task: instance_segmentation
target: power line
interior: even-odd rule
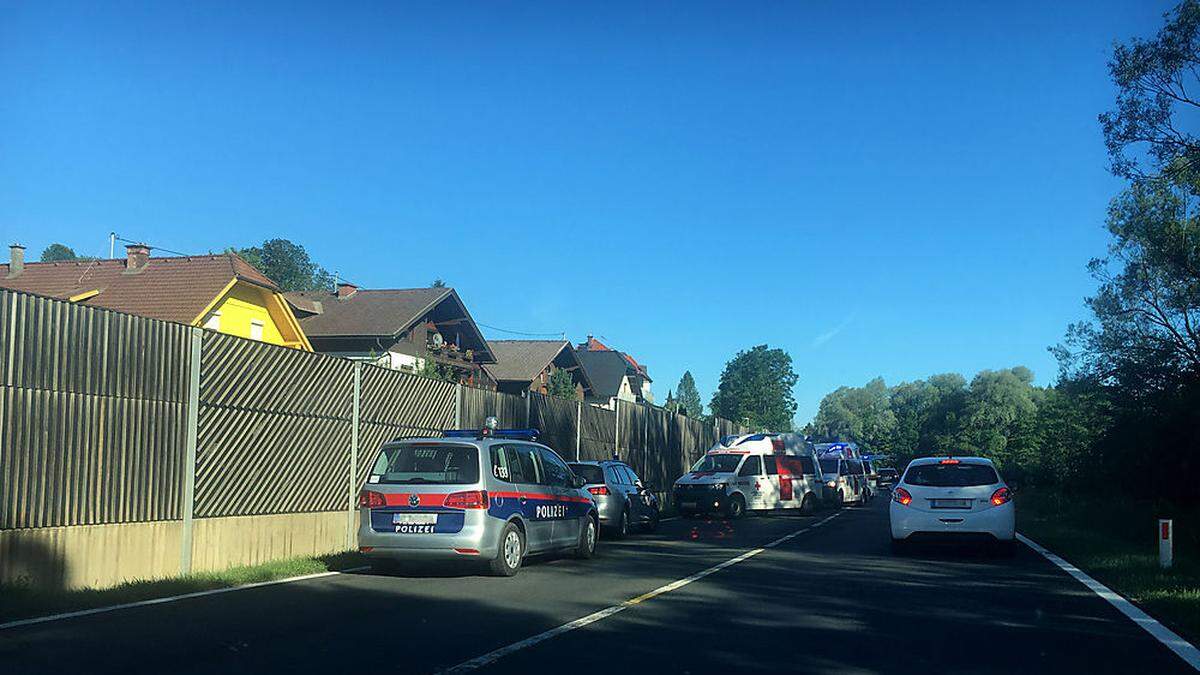
[[[192,254],[171,250],[166,248],[149,244],[143,241],[132,240],[122,237],[114,232],[110,233],[111,241],[119,241],[130,244],[139,244],[147,246],[154,250],[161,251],[181,256],[191,256]]]
[[[477,321],[475,324],[481,327],[503,333],[528,337],[559,337],[565,340],[565,332],[536,332],[516,331],[497,327],[485,324]]]

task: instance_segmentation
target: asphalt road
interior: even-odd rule
[[[743,561],[574,630],[510,653],[483,669],[495,673],[604,668],[605,672],[1018,673],[1184,673],[1193,671],[1141,629],[1034,552],[1022,547],[1014,558],[998,558],[970,548],[929,548],[898,559],[889,551],[885,501],[842,511],[837,517]],[[740,521],[669,521],[658,534],[603,541],[598,557],[589,561],[562,559],[532,561],[513,579],[490,578],[452,567],[390,575],[354,573],[0,631],[0,673],[250,673],[431,672],[448,668],[639,596],[811,526],[828,513],[809,518],[790,516],[751,517]]]

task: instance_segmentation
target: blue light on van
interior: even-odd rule
[[[519,440],[536,441],[540,435],[540,430],[532,428],[527,429],[498,429],[494,431],[489,430],[475,429],[443,430],[443,438],[470,438],[474,439],[491,438],[500,438],[512,440]]]

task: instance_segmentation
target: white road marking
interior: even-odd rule
[[[367,565],[340,571],[333,571],[311,574],[224,588],[215,589],[127,603],[116,605],[89,609],[0,623],[0,630],[44,623],[67,619],[111,612],[131,608],[169,603],[194,598],[262,587],[320,578],[370,569]]]
[[[1098,596],[1102,598],[1176,654],[1195,670],[1200,671],[1200,650],[1158,622],[1128,600],[1091,577],[1064,559],[1018,532],[1017,538],[1084,585]]]
[[[678,589],[726,568],[740,563],[790,540],[811,529],[817,524],[803,528],[758,548],[752,549],[742,554],[684,578],[672,582],[634,598],[606,608],[525,639],[502,647],[439,672],[448,674],[469,672],[492,664],[505,656],[548,640],[571,631],[582,628],[612,616],[643,602]],[[818,522],[822,524],[840,515],[836,513]]]

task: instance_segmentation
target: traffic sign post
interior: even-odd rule
[[[1161,519],[1157,522],[1159,523],[1158,532],[1160,567],[1163,569],[1170,569],[1173,564],[1173,521],[1168,519]]]

